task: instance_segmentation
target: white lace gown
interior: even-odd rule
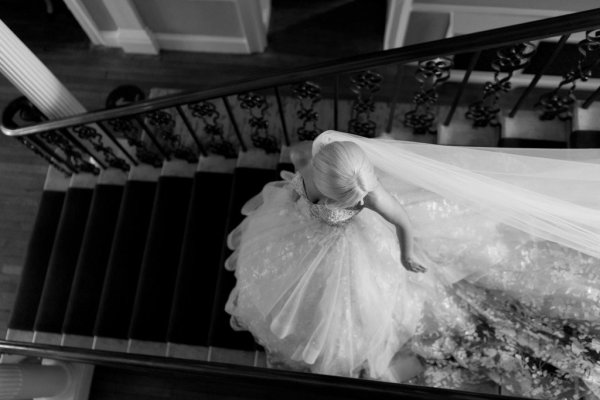
[[[235,329],[248,330],[267,351],[272,361],[291,368],[319,373],[395,381],[389,365],[399,350],[408,348],[428,361],[419,383],[452,387],[451,379],[435,377],[442,367],[460,367],[471,371],[486,370],[485,376],[506,385],[509,380],[516,394],[535,396],[530,365],[523,361],[518,367],[515,363],[528,355],[559,372],[548,378],[549,386],[541,395],[571,393],[574,383],[593,388],[600,382],[600,345],[593,336],[598,335],[600,276],[589,274],[600,267],[597,259],[541,241],[484,218],[474,208],[454,203],[432,193],[381,178],[382,184],[395,195],[409,213],[415,238],[415,258],[429,268],[425,274],[407,272],[400,263],[400,248],[394,227],[370,209],[330,209],[321,204],[313,204],[307,199],[301,175],[282,172],[282,181],[270,183],[241,210],[248,217],[229,235],[229,246],[235,250],[225,266],[236,273],[237,283],[226,306]],[[556,330],[571,326],[581,351],[577,354],[570,353],[571,339]],[[557,355],[572,362],[555,363]],[[583,325],[587,327],[586,336],[580,333]],[[515,306],[522,312],[514,314]]]

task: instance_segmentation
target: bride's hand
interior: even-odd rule
[[[426,272],[426,268],[423,266],[410,259],[402,259],[402,264],[406,270],[413,272]]]

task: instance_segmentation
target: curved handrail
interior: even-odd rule
[[[397,63],[406,63],[448,54],[457,54],[500,47],[519,42],[541,39],[579,31],[600,28],[600,7],[591,10],[505,27],[383,51],[369,53],[362,55],[343,58],[303,67],[275,75],[247,81],[239,81],[208,90],[186,92],[144,101],[115,109],[94,111],[79,115],[16,129],[10,129],[2,125],[0,129],[6,136],[23,136],[51,130],[116,118],[120,118],[175,106],[241,93],[293,83],[324,76],[361,70],[383,65]]]
[[[0,352],[70,362],[86,363],[114,367],[183,372],[197,374],[200,380],[203,376],[212,382],[225,380],[229,385],[233,382],[240,384],[251,383],[264,385],[272,391],[277,390],[284,392],[294,391],[308,393],[317,391],[324,396],[329,395],[334,398],[372,399],[374,395],[377,399],[391,398],[409,400],[434,400],[438,399],[463,400],[508,400],[522,398],[482,393],[468,392],[420,386],[414,386],[368,380],[274,369],[269,369],[213,362],[189,360],[96,350],[29,343],[11,342],[0,339]]]

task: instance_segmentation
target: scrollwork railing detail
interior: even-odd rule
[[[77,173],[82,172],[87,173],[98,174],[101,170],[86,159],[82,153],[67,137],[68,133],[53,131],[47,131],[40,134],[40,137],[51,147],[56,147],[73,167]]]
[[[264,95],[251,92],[237,95],[241,108],[247,111],[249,118],[248,123],[251,128],[251,132],[250,137],[252,142],[255,147],[263,149],[268,153],[275,153],[279,151],[279,144],[275,136],[269,133],[269,123],[267,116],[269,105]]]
[[[371,115],[375,110],[374,95],[380,90],[383,79],[382,75],[373,71],[367,70],[359,73],[351,77],[352,91],[356,96],[351,109],[351,117],[348,123],[348,132],[366,137],[374,137],[376,134],[376,123],[371,119]]]
[[[107,164],[111,167],[119,169],[123,171],[128,171],[130,168],[129,164],[123,159],[116,155],[113,148],[105,145],[103,141],[103,136],[94,128],[87,125],[79,125],[70,129],[76,134],[79,139],[89,142],[94,150],[102,155]]]
[[[566,121],[572,119],[572,105],[577,101],[574,93],[576,89],[576,83],[578,80],[585,82],[591,77],[592,71],[599,63],[600,47],[600,30],[587,31],[585,39],[578,43],[579,57],[575,66],[566,73],[555,89],[540,96],[534,107],[541,110],[540,120],[553,120],[557,118],[562,121]],[[566,85],[570,85],[565,94],[561,94],[560,92]]]
[[[183,142],[182,137],[175,132],[175,120],[169,112],[161,110],[150,112],[145,114],[148,123],[153,130],[153,133],[157,139],[163,146],[169,154],[171,154],[176,158],[188,161],[189,162],[196,162],[198,158],[195,152]]]
[[[123,118],[108,120],[108,124],[114,133],[123,135],[129,145],[135,148],[136,153],[136,157],[141,163],[151,165],[155,167],[160,167],[162,164],[162,158],[158,152],[150,149],[148,145],[140,138],[141,132],[141,128],[139,127],[131,120]]]
[[[296,113],[297,117],[301,120],[302,124],[297,130],[297,134],[300,141],[309,140],[313,140],[322,130],[317,127],[319,115],[315,108],[316,105],[322,98],[320,86],[313,82],[307,81],[296,85],[293,87],[292,92],[298,100],[298,108]]]
[[[29,140],[24,137],[16,137],[16,139],[35,154],[42,158],[50,164],[55,168],[66,176],[70,176],[71,172],[66,168],[65,168],[57,161],[51,156],[41,150]]]
[[[439,87],[449,79],[453,62],[450,58],[442,57],[418,62],[418,68],[415,74],[415,78],[419,84],[419,88],[412,98],[413,108],[405,113],[403,122],[404,126],[411,128],[414,134],[419,135],[428,134],[434,134],[438,131],[435,127],[436,115],[432,110],[439,98],[437,91]]]
[[[204,125],[203,130],[208,138],[207,142],[205,145],[208,151],[211,153],[223,156],[227,158],[235,158],[237,155],[237,151],[233,143],[225,138],[223,125],[220,121],[221,115],[214,103],[207,101],[203,101],[197,103],[189,104],[188,108],[193,116],[201,119]]]
[[[510,80],[516,70],[523,68],[529,63],[536,51],[535,45],[529,42],[525,42],[509,47],[503,48],[497,51],[497,58],[492,61],[491,65],[494,72],[493,81],[489,81],[484,84],[483,94],[481,99],[469,105],[469,108],[465,115],[466,118],[473,121],[473,127],[496,127],[500,126],[498,115],[500,111],[499,100],[502,94],[511,91],[511,84]]]

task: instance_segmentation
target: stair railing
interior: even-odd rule
[[[510,89],[511,78],[529,63],[535,52],[535,42],[543,39],[560,37],[555,50],[538,72],[512,108],[509,116],[513,118],[545,73],[546,67],[554,61],[571,33],[586,32],[586,38],[579,43],[579,58],[561,80],[556,88],[540,98],[536,105],[543,112],[542,119],[569,119],[577,82],[588,80],[598,63],[600,42],[600,8],[592,10],[501,28],[321,63],[262,78],[237,82],[206,90],[181,93],[147,100],[123,107],[92,112],[77,116],[20,127],[2,125],[1,130],[6,135],[14,137],[66,174],[85,172],[97,173],[106,168],[128,169],[138,164],[161,165],[164,160],[180,159],[195,163],[198,156],[217,155],[232,159],[241,151],[258,148],[270,153],[277,153],[282,146],[300,140],[312,140],[320,131],[332,128],[370,136],[391,127],[397,112],[397,100],[410,91],[403,88],[405,70],[414,70],[417,89],[411,100],[413,107],[404,114],[403,123],[417,135],[435,133],[437,121],[433,108],[439,102],[439,88],[449,80],[456,55],[473,53],[442,124],[449,125],[482,53],[497,48],[496,57],[491,63],[492,80],[485,83],[481,99],[470,105],[465,118],[472,120],[475,127],[498,126],[499,98]],[[378,126],[373,120],[376,97],[385,98],[389,108],[387,119]],[[291,98],[295,99],[297,120],[293,121],[285,114]],[[588,108],[600,92],[596,90],[583,104]],[[341,114],[347,115],[347,125],[341,125]],[[347,79],[350,83],[349,90],[342,85]],[[118,150],[112,145],[107,145],[104,140],[111,140]]]

